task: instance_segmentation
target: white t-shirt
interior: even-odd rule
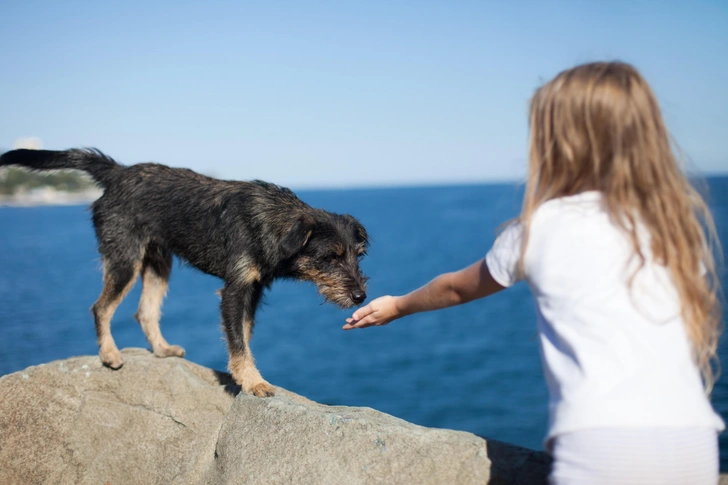
[[[699,372],[691,357],[690,345],[680,313],[679,298],[666,268],[651,261],[648,235],[641,235],[641,249],[647,261],[635,278],[630,292],[627,283],[638,264],[629,238],[611,222],[599,192],[591,191],[549,201],[539,206],[532,218],[524,265],[525,276],[536,301],[542,362],[549,393],[549,426],[546,443],[554,436],[577,430],[604,427],[706,427],[723,431],[724,422],[713,410],[703,388]],[[485,258],[492,277],[505,288],[517,282],[516,268],[521,246],[521,226],[515,223],[502,232]]]

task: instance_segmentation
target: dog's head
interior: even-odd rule
[[[280,245],[280,251],[283,258],[287,260],[293,276],[299,279],[310,281],[316,284],[320,293],[327,301],[335,304],[342,308],[348,308],[362,303],[366,298],[366,283],[368,279],[362,272],[359,265],[360,260],[366,253],[369,244],[367,232],[361,223],[349,214],[341,215],[315,209],[313,212],[300,215],[296,220],[292,228],[283,238]]]

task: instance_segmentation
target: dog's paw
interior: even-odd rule
[[[266,382],[262,382],[253,386],[248,390],[246,392],[255,396],[260,397],[271,397],[275,395],[275,388]]]
[[[184,348],[180,346],[176,345],[167,345],[169,346],[159,347],[154,350],[154,355],[161,358],[173,356],[178,357],[184,357],[186,352]]]
[[[112,369],[116,370],[122,367],[124,363],[121,353],[117,350],[113,351],[101,352],[100,355],[103,365]]]

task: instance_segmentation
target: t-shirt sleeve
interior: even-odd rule
[[[522,226],[517,222],[513,222],[502,231],[485,257],[487,267],[491,275],[497,283],[504,287],[509,287],[516,283],[519,279],[517,272],[517,264],[520,257],[522,236]]]

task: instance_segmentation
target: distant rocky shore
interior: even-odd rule
[[[5,206],[26,207],[50,205],[71,205],[88,204],[102,195],[102,191],[94,182],[88,174],[77,170],[54,170],[38,172],[30,171],[20,167],[9,166],[11,167],[0,167],[0,207]]]
[[[73,192],[65,191],[46,186],[24,191],[19,191],[11,195],[6,195],[0,194],[0,207],[28,207],[54,205],[75,205],[88,204],[92,202],[102,195],[102,191],[95,187]]]

